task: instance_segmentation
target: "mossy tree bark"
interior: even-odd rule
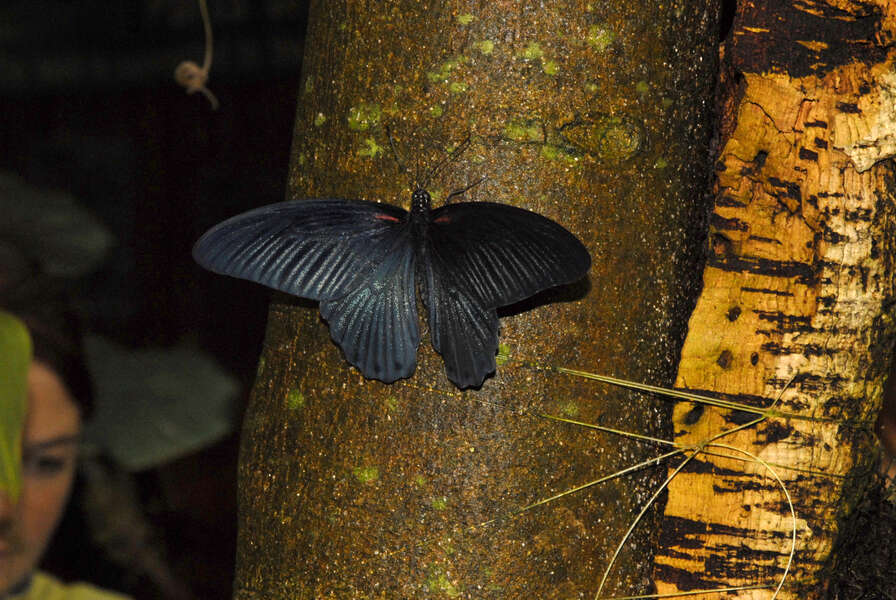
[[[710,233],[711,253],[704,274],[703,292],[691,317],[676,384],[731,395],[748,404],[764,407],[786,387],[778,409],[794,414],[788,418],[776,417],[719,441],[754,452],[773,466],[786,485],[796,509],[797,544],[792,571],[781,597],[818,598],[817,584],[837,533],[837,519],[850,505],[850,475],[866,470],[873,456],[871,433],[890,359],[894,330],[894,167],[890,158],[896,150],[894,48],[896,5],[892,2],[740,3],[724,61],[730,67]],[[766,583],[771,588],[739,592],[741,598],[769,598],[787,563],[793,522],[778,482],[760,464],[702,455],[670,484],[656,574],[660,593]],[[676,441],[688,445],[749,419],[751,415],[705,410],[684,403],[675,408]]]
[[[713,1],[565,2],[312,1],[290,179],[291,196],[359,198],[408,205],[413,184],[390,154],[386,125],[411,172],[445,160],[446,150],[470,134],[473,144],[429,185],[435,201],[483,176],[488,178],[467,192],[469,198],[524,206],[553,218],[581,237],[594,258],[589,284],[552,292],[503,313],[501,340],[510,358],[481,389],[460,393],[445,379],[441,362],[428,343],[425,326],[415,376],[391,385],[365,380],[345,362],[312,305],[280,297],[272,304],[264,352],[244,426],[240,471],[240,526],[235,598],[564,598],[593,596],[616,543],[655,485],[658,472],[615,479],[508,518],[514,511],[654,455],[653,448],[538,415],[548,414],[656,435],[669,434],[667,404],[533,366],[571,366],[669,385],[698,282],[701,201],[709,180],[710,107],[716,70],[717,8]],[[607,592],[649,593],[654,512],[614,569]]]

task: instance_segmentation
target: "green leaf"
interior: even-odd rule
[[[31,340],[25,325],[13,315],[0,310],[0,491],[5,491],[12,499],[18,499],[22,484],[21,446],[27,399],[27,375],[32,353]]]
[[[221,369],[207,353],[188,345],[160,348],[129,349],[96,336],[88,336],[85,341],[88,366],[95,384],[95,412],[84,428],[85,441],[101,447],[127,470],[138,471],[154,467],[204,447],[224,437],[234,429],[234,402],[240,387],[233,377]]]
[[[69,278],[81,277],[95,270],[115,243],[113,236],[103,224],[88,211],[81,207],[70,194],[32,187],[19,178],[5,171],[0,171],[0,214],[4,215],[0,223],[0,238],[10,243],[30,261],[38,263],[42,271],[48,275]]]

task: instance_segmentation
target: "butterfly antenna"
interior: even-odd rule
[[[425,176],[425,180],[422,186],[425,189],[434,178],[449,164],[453,163],[460,155],[464,153],[471,143],[471,137],[469,134],[465,139],[458,144],[454,149],[450,151],[447,157],[435,165]]]
[[[419,160],[419,156],[415,156],[415,176],[413,185],[414,185],[415,190],[425,187],[425,183],[421,182],[420,170],[421,168]]]
[[[448,204],[453,197],[462,195],[472,188],[478,185],[487,179],[487,176],[482,177],[463,188],[452,192],[445,198],[444,204]]]
[[[393,138],[391,131],[391,127],[387,124],[385,127],[385,129],[392,153],[395,160],[402,173],[408,174],[409,172],[402,157],[398,151]]]

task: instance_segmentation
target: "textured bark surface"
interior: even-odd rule
[[[416,374],[391,386],[365,380],[345,362],[313,305],[279,297],[273,304],[259,374],[244,426],[240,473],[240,523],[235,598],[592,598],[614,547],[662,473],[649,472],[595,486],[508,519],[500,516],[610,473],[656,453],[651,447],[533,415],[542,412],[661,436],[668,404],[520,363],[572,366],[660,384],[671,382],[686,320],[695,297],[702,191],[707,186],[711,98],[715,73],[716,11],[712,2],[340,2],[312,1],[290,181],[292,196],[361,198],[408,206],[413,178],[396,167],[385,130],[387,123],[411,173],[445,159],[447,149],[470,134],[472,146],[429,185],[436,206],[450,192],[485,176],[466,196],[524,206],[555,219],[580,236],[594,258],[589,283],[547,294],[503,312],[501,341],[511,357],[481,389],[459,393],[447,380],[424,327]],[[648,518],[614,569],[608,592],[649,593],[655,515]]]
[[[704,273],[704,289],[689,323],[676,385],[723,393],[752,406],[766,406],[796,373],[800,376],[785,390],[779,409],[796,414],[791,418],[778,417],[719,440],[754,453],[773,465],[792,495],[797,515],[798,542],[792,571],[781,597],[809,598],[837,533],[837,518],[849,506],[850,475],[864,471],[872,457],[872,425],[878,410],[893,343],[894,263],[894,171],[892,162],[896,125],[893,35],[896,28],[896,3],[872,2],[759,3],[741,2],[727,50],[731,67],[711,224],[711,255]],[[788,560],[792,520],[779,484],[758,464],[703,455],[670,485],[656,574],[660,593],[757,584],[776,585]],[[690,445],[753,417],[681,403],[675,410],[676,441]],[[770,598],[774,589],[738,592],[740,598]]]

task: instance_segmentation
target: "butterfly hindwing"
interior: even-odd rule
[[[590,265],[590,256],[582,244],[562,226],[538,214],[508,205],[488,203],[459,203],[438,208],[432,212],[426,248],[423,280],[425,284],[424,299],[427,306],[433,347],[443,356],[448,377],[460,387],[477,387],[495,367],[495,356],[498,345],[498,321],[495,309],[525,299],[545,289],[577,280],[586,273]]]
[[[347,359],[367,377],[389,382],[410,375],[414,370],[419,339],[414,282],[415,256],[404,210],[390,205],[350,200],[314,199],[288,202],[267,206],[239,215],[212,228],[194,245],[193,256],[200,265],[215,272],[253,281],[298,296],[320,301],[320,312],[328,322],[332,339],[342,348]]]
[[[256,282],[295,295],[315,300],[324,300],[339,297],[354,289],[375,270],[390,249],[403,240],[410,244],[405,223],[407,212],[391,205],[360,201],[333,199],[312,199],[285,202],[266,206],[244,213],[218,224],[203,235],[193,248],[193,256],[200,265],[212,271]]]
[[[410,376],[414,371],[419,340],[414,279],[415,257],[411,243],[398,245],[386,255],[376,270],[354,290],[339,298],[322,301],[320,307],[321,314],[328,322],[332,339],[341,347],[348,361],[359,369],[365,377],[378,379],[387,383]]]
[[[543,216],[514,206],[484,202],[449,204],[433,210],[429,238],[434,253],[439,256],[455,285],[477,296],[485,307],[495,308],[515,303],[548,288],[576,281],[585,275],[590,266],[590,256],[580,241],[562,226]]]
[[[424,272],[422,276],[424,299],[427,308],[431,344],[443,358],[447,377],[460,388],[479,387],[487,375],[496,369],[495,356],[498,345],[498,320],[495,308],[485,308],[480,300],[456,284],[451,269],[444,263],[442,255],[432,253],[423,268]]]

